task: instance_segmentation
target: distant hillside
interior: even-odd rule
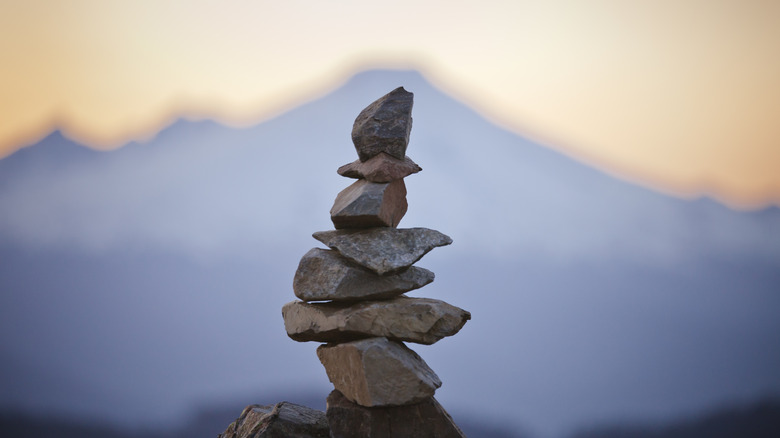
[[[780,400],[767,400],[746,406],[721,409],[696,418],[686,419],[664,424],[646,425],[607,425],[572,434],[569,438],[776,438],[780,436]],[[0,438],[30,437],[35,438],[213,438],[240,414],[241,408],[216,408],[202,411],[189,423],[177,430],[157,431],[150,429],[130,431],[85,422],[40,418],[17,414],[0,414]],[[513,431],[511,427],[481,422],[476,418],[462,418],[456,419],[468,438],[533,438],[526,432]]]
[[[780,437],[780,400],[773,399],[742,407],[726,408],[695,418],[683,420],[667,424],[655,425],[620,425],[604,426],[574,434],[570,438],[775,438]]]
[[[37,418],[33,417],[28,414],[19,414],[1,413],[0,418],[0,437],[5,438],[27,437],[34,438],[139,438],[143,437],[150,438],[175,438],[167,434],[144,432],[143,433],[122,431],[115,427],[102,425],[86,422],[75,421],[63,419]],[[203,435],[208,437],[214,438],[210,435]]]

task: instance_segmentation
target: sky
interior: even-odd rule
[[[691,198],[706,193],[733,207],[751,208],[780,203],[780,69],[780,3],[773,1],[545,1],[419,2],[299,1],[97,1],[3,0],[0,11],[0,157],[38,140],[57,127],[81,143],[103,149],[149,138],[178,117],[212,118],[238,127],[256,124],[333,90],[357,72],[370,68],[415,68],[439,88],[472,107],[497,124],[540,141],[610,173],[668,193]]]
[[[614,180],[535,145],[537,141],[614,175],[687,198],[707,193],[735,208],[780,204],[780,129],[773,119],[780,113],[780,7],[778,2],[673,1],[417,2],[108,1],[0,1],[0,158],[59,129],[77,142],[105,150],[142,140],[109,154],[78,154],[57,134],[22,156],[0,162],[0,278],[1,387],[0,400],[73,410],[108,412],[129,421],[171,417],[171,410],[247,388],[246,375],[258,389],[297,381],[331,390],[312,346],[293,343],[283,335],[279,307],[294,297],[289,285],[298,259],[315,244],[309,233],[332,227],[327,213],[335,194],[348,183],[333,171],[356,157],[348,139],[350,122],[367,103],[400,84],[416,93],[411,156],[426,170],[408,181],[410,209],[402,226],[426,226],[449,234],[456,243],[426,256],[422,265],[438,276],[420,295],[443,299],[474,314],[459,336],[420,352],[446,383],[437,395],[450,412],[473,410],[472,396],[485,397],[481,410],[539,428],[560,429],[615,418],[656,420],[698,413],[722,403],[750,402],[780,389],[778,277],[780,211],[739,213],[707,200],[685,202]],[[528,142],[497,128],[428,87],[429,82],[499,126],[532,138]],[[419,70],[395,74],[406,79],[374,88],[374,77],[397,77],[384,70],[353,76],[366,69]],[[212,118],[224,124],[179,122],[155,138],[159,130],[180,118]],[[47,157],[65,158],[54,166]]]

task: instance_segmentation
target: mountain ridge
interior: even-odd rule
[[[425,83],[427,87],[435,87],[417,70],[383,70],[379,69],[359,71],[337,86],[293,107],[284,110],[269,118],[247,126],[236,127],[212,117],[194,117],[183,116],[175,117],[163,127],[152,132],[143,140],[130,140],[111,150],[96,149],[86,145],[68,135],[59,127],[54,127],[36,142],[32,142],[1,158],[0,163],[21,151],[44,144],[51,142],[51,137],[61,138],[88,149],[103,152],[108,152],[130,146],[154,143],[157,137],[172,129],[176,130],[179,125],[190,123],[212,123],[228,129],[249,129],[275,120],[325,98],[341,89],[349,87],[359,91],[363,95],[369,95],[377,89],[378,77],[390,74],[399,78],[398,82]],[[780,210],[780,205],[769,202],[751,207],[738,207],[733,204],[721,200],[708,192],[693,196],[678,195],[656,188],[649,184],[626,177],[605,167],[569,154],[559,148],[527,139],[527,135],[509,130],[489,120],[464,103],[436,88],[438,94],[463,107],[485,122],[509,134],[541,146],[577,163],[629,184],[635,185],[654,192],[679,199],[694,201],[698,199],[708,199],[735,211],[749,211]]]
[[[229,251],[236,239],[270,243],[251,218],[292,233],[291,222],[266,215],[260,206],[243,202],[253,196],[250,186],[260,187],[268,205],[286,205],[292,202],[296,220],[306,221],[300,228],[328,229],[330,225],[323,213],[329,209],[328,200],[342,188],[343,180],[330,171],[355,159],[350,137],[352,120],[366,104],[366,95],[377,96],[402,84],[417,94],[409,153],[426,171],[408,178],[410,209],[404,223],[441,223],[440,227],[470,239],[467,243],[486,251],[510,251],[517,245],[579,258],[622,251],[622,256],[653,255],[659,261],[696,252],[726,251],[737,246],[741,252],[756,249],[778,253],[780,238],[770,237],[780,221],[780,208],[767,208],[758,213],[736,211],[714,199],[682,200],[616,177],[501,128],[430,85],[417,71],[373,71],[356,75],[341,88],[253,127],[231,128],[216,121],[178,120],[146,142],[131,142],[112,152],[87,152],[60,132],[49,135],[39,144],[0,160],[0,200],[11,197],[16,205],[0,222],[16,238],[53,241],[80,239],[89,248],[167,239],[189,251]],[[279,184],[273,179],[292,175],[281,170],[286,166],[320,184],[309,187],[299,178],[289,184]],[[35,212],[41,209],[23,201],[29,196],[52,201],[48,219]],[[437,202],[444,214],[436,217],[414,208],[412,204]],[[703,236],[702,227],[740,227],[741,231]],[[214,209],[228,212],[237,230],[224,229]],[[90,209],[104,218],[90,227],[78,215]],[[483,231],[504,229],[503,236],[487,244]],[[467,204],[458,193],[480,193]],[[161,220],[166,222],[168,237],[159,235]],[[189,198],[195,193],[203,193],[205,204]],[[76,223],[76,232],[62,229],[64,223]],[[193,230],[180,229],[175,223],[192,223]],[[569,226],[570,217],[579,217],[577,229]],[[32,217],[41,222],[36,231],[30,227]],[[512,227],[504,227],[504,219],[512,218]],[[186,207],[175,211],[171,206],[176,204]],[[645,232],[638,235],[632,231],[637,227]],[[477,233],[477,223],[487,227]],[[114,205],[109,211],[102,204]],[[705,221],[693,226],[692,220]]]

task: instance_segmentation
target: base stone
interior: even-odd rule
[[[351,402],[338,391],[334,389],[327,398],[327,416],[332,438],[395,438],[399,437],[412,438],[465,438],[464,434],[457,426],[449,415],[433,397],[416,404],[396,407],[367,408]]]
[[[322,345],[317,350],[317,355],[325,368],[329,379],[340,392],[351,401],[365,407],[410,405],[417,403],[433,396],[437,388],[441,386],[441,380],[417,354],[402,343],[393,341],[380,337],[332,345]]]

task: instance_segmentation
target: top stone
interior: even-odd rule
[[[352,133],[352,139],[361,162],[364,162],[382,152],[386,153],[400,160],[404,160],[409,139],[412,123],[411,113],[413,104],[413,94],[407,91],[403,87],[399,87],[372,103],[359,114],[354,123]]]

